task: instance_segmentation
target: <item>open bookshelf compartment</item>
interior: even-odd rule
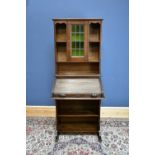
[[[99,121],[100,111],[99,106],[100,108],[100,101],[98,100],[58,100],[56,101],[57,107],[57,128],[59,132],[97,132],[99,129]]]
[[[60,62],[66,62],[67,58],[67,53],[66,55],[67,51],[66,53],[67,50],[66,47],[66,43],[61,43],[63,42],[59,43],[61,42],[57,43],[56,42],[57,54],[57,61]]]
[[[90,42],[89,45],[89,53],[88,60],[91,62],[99,62],[99,57],[100,43],[98,42]]]
[[[85,115],[86,117],[89,116],[89,117],[94,116],[98,116],[99,114],[99,101],[97,100],[89,100],[91,101],[87,100],[58,100],[57,103],[57,111],[59,115],[63,115],[63,116],[67,115],[67,116],[71,115],[78,116],[83,115],[81,116]]]
[[[98,23],[90,23],[89,28],[89,41],[92,42],[99,42],[100,40],[100,24]]]
[[[56,70],[57,75],[75,75],[73,76],[82,75],[80,76],[85,75],[99,75],[99,66],[98,62],[96,63],[80,63],[76,62],[78,63],[72,62],[74,63],[69,62],[71,63],[57,63],[57,72]]]
[[[64,23],[59,24],[61,23],[57,23],[56,26],[56,41],[59,42],[66,42],[66,24]]]

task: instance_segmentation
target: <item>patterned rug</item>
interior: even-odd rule
[[[26,155],[128,155],[129,141],[129,130],[128,125],[129,127],[129,121],[126,119],[101,119],[100,126],[101,126],[101,130],[102,143],[98,142],[98,137],[95,135],[60,135],[59,138],[58,142],[55,142],[55,135],[56,131],[55,126],[55,119],[53,118],[49,118],[41,117],[31,118],[27,117],[27,124],[26,131],[27,135],[26,142]]]

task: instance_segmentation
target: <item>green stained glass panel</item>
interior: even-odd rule
[[[72,43],[72,56],[84,56],[84,26],[82,25],[72,25],[71,39]]]
[[[72,49],[75,49],[76,43],[77,42],[72,42]]]
[[[72,32],[75,32],[76,30],[76,25],[72,25]]]

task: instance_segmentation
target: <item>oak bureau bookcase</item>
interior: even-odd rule
[[[53,19],[54,25],[55,54],[55,83],[54,87],[52,91],[52,96],[56,102],[56,122],[57,134],[56,139],[58,139],[59,134],[78,134],[97,134],[100,140],[100,107],[101,99],[104,98],[100,77],[100,59],[101,35],[102,19]]]

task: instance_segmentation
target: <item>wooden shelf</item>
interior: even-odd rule
[[[84,101],[89,100],[95,101],[93,100],[97,101],[101,100],[105,98],[106,97],[102,96],[100,97],[93,98],[91,97],[63,97],[65,98],[61,97],[52,97],[56,100],[63,100],[61,99],[65,100],[69,100],[67,101],[72,100],[86,100]]]
[[[78,117],[76,118],[80,117],[84,118],[85,117],[98,117],[98,115],[84,114],[71,114],[73,115],[67,114],[69,115],[65,114],[67,115],[58,115],[58,117],[72,117],[70,118],[74,117]]]
[[[92,42],[99,43],[100,41],[98,37],[99,36],[94,35],[90,35],[89,43],[90,42]]]
[[[59,43],[66,43],[66,40],[57,39],[56,42]]]
[[[89,55],[88,60],[91,62],[97,62],[95,61],[99,62],[99,55],[100,43],[92,42],[90,43],[89,44]]]
[[[62,61],[63,62],[67,61],[67,56],[66,52],[67,54],[66,49],[67,51],[66,47],[66,43],[60,42],[56,44],[57,48],[56,46],[57,52],[57,61],[60,62]]]
[[[89,42],[100,42],[100,24],[98,23],[90,23],[89,26]]]
[[[57,61],[57,63],[69,63],[67,64],[71,63],[69,64],[76,63],[80,63],[78,62],[85,64],[83,63],[88,63],[86,64],[91,63],[99,63],[99,60],[96,60],[92,61],[86,61],[88,62],[84,61]]]
[[[56,77],[61,78],[72,78],[70,77],[75,78],[84,78],[82,77],[86,78],[99,77],[101,75],[99,74],[93,75],[95,74],[91,75],[84,75],[86,74],[80,75],[62,75],[56,74]]]
[[[99,73],[99,64],[97,63],[71,63],[73,64],[69,63],[58,63],[57,66],[57,70],[56,74],[63,75],[73,75],[71,76],[76,75],[74,76],[79,75],[98,75]]]
[[[97,110],[98,107],[92,107],[95,109],[87,110],[87,106],[83,106],[83,112],[82,110],[78,110],[78,107],[76,111],[75,108],[73,110],[72,106],[74,105],[70,105],[70,109],[66,110],[64,107],[64,111],[60,111],[58,108],[59,114],[57,115],[62,116],[73,116],[73,115],[77,117],[80,116],[98,116],[98,110],[97,112],[98,108]]]
[[[56,38],[56,42],[66,42],[66,24],[64,23],[57,23],[56,26],[56,36],[55,34]]]
[[[96,122],[94,121],[97,119],[93,120],[94,117],[98,118],[100,114],[99,109],[100,104],[99,103],[101,102],[94,100],[95,101],[91,100],[89,101],[87,100],[59,100],[61,101],[57,101],[56,106],[57,104],[57,110],[58,114],[57,115],[58,117],[62,117],[62,119],[65,119],[67,117],[71,117],[73,122],[74,118],[76,122],[76,118],[79,118],[79,116],[82,120],[81,121],[86,118],[88,118],[86,117],[90,118],[85,120],[89,121],[87,120],[92,121]],[[90,119],[91,118],[93,119]]]
[[[66,117],[74,117],[72,116],[79,117],[85,117],[83,116],[90,117],[94,117],[98,116],[97,112],[89,111],[83,111],[79,112],[81,111],[76,111],[74,110],[73,112],[67,111],[69,112],[61,112],[57,115],[63,117],[63,116]]]
[[[74,123],[62,123],[58,125],[58,129],[61,133],[61,131],[66,132],[96,132],[98,129],[96,125],[96,123],[85,123],[87,122],[81,123],[76,123],[72,122]]]

